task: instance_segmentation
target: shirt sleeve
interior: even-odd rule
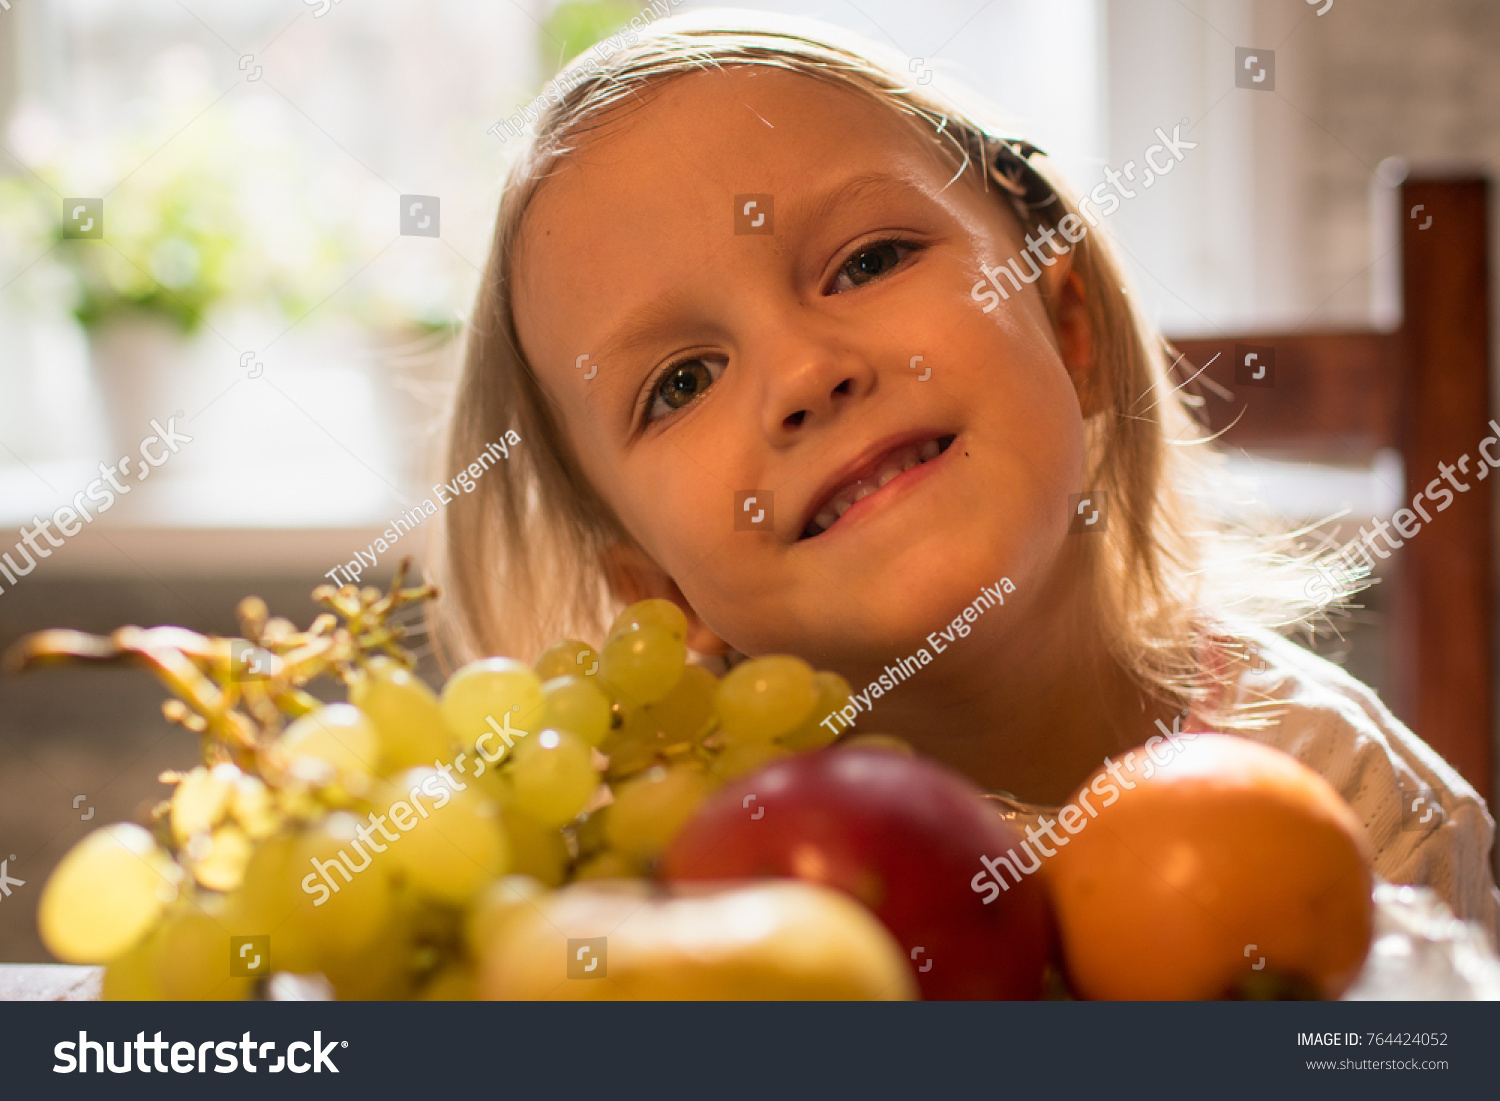
[[[1482,799],[1468,783],[1429,746],[1392,715],[1375,693],[1333,664],[1278,636],[1258,633],[1251,638],[1265,658],[1239,670],[1236,695],[1242,703],[1265,702],[1279,718],[1265,728],[1244,732],[1250,737],[1285,751],[1322,775],[1340,792],[1362,823],[1373,850],[1375,873],[1392,883],[1431,886],[1459,917],[1483,926],[1493,941],[1500,938],[1500,901],[1489,862],[1495,825]]]

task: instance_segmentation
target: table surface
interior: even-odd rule
[[[103,968],[96,966],[79,966],[56,964],[0,964],[0,1001],[92,1001],[100,999],[102,991]]]

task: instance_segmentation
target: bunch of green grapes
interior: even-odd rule
[[[296,719],[259,751],[271,782],[224,761],[164,777],[176,787],[151,830],[129,824],[110,826],[86,838],[59,864],[44,890],[39,910],[40,932],[52,953],[71,962],[106,963],[106,998],[243,998],[251,993],[253,975],[232,973],[231,938],[268,937],[269,958],[260,970],[323,974],[339,997],[410,997],[447,964],[461,961],[463,915],[472,902],[518,861],[513,836],[534,846],[519,862],[557,881],[565,852],[553,852],[549,872],[539,827],[513,829],[494,792],[464,759],[441,702],[418,678],[396,663],[376,660],[350,682],[349,701],[323,705]]]
[[[129,999],[238,999],[261,993],[256,977],[232,961],[234,938],[268,938],[269,960],[257,971],[323,975],[338,998],[472,998],[475,962],[486,939],[503,935],[505,917],[537,895],[574,879],[643,876],[708,794],[722,782],[790,753],[818,749],[834,739],[823,719],[849,701],[846,681],[784,655],[748,660],[720,678],[687,660],[685,617],[672,602],[648,599],[625,608],[612,625],[602,649],[567,639],[544,650],[533,667],[508,658],[485,658],[458,669],[435,695],[377,632],[358,637],[342,670],[348,701],[322,704],[305,695],[276,697],[292,721],[261,730],[251,752],[228,753],[212,732],[231,729],[174,680],[169,682],[208,718],[184,724],[208,733],[204,766],[162,777],[176,786],[149,828],[121,823],[97,830],[66,855],[46,884],[39,908],[39,928],[49,949],[63,961],[106,964],[105,997]],[[364,653],[359,638],[381,639],[388,655]]]
[[[599,658],[596,678],[610,701],[611,725],[602,744],[610,795],[574,831],[575,877],[596,878],[643,875],[717,785],[791,753],[821,748],[835,739],[823,719],[849,702],[849,685],[838,674],[817,672],[797,657],[777,656],[746,660],[719,679],[704,668],[686,663],[686,619],[680,608],[667,600],[647,600],[627,607],[614,622]],[[543,673],[592,663],[592,648],[573,639],[549,647],[537,664]]]

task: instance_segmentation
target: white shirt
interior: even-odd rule
[[[1282,713],[1278,723],[1242,734],[1287,752],[1328,780],[1358,816],[1373,849],[1375,874],[1392,883],[1430,886],[1459,917],[1479,923],[1494,938],[1500,938],[1500,897],[1488,862],[1495,825],[1481,797],[1446,761],[1391,714],[1374,692],[1332,663],[1283,638],[1266,631],[1247,631],[1244,638],[1258,648],[1262,657],[1233,663],[1229,693],[1238,702],[1275,701]],[[1441,808],[1430,805],[1435,795]]]

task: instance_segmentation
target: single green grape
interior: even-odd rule
[[[715,676],[700,666],[688,664],[675,687],[663,698],[645,708],[669,742],[696,741],[704,735],[715,718],[714,702],[719,682]]]
[[[320,876],[307,864],[297,862],[298,833],[287,830],[265,840],[256,847],[247,866],[239,888],[229,896],[220,920],[232,936],[272,935],[272,966],[274,971],[315,972],[319,961],[318,946],[309,938],[306,922],[296,918],[302,907],[314,901]],[[342,885],[342,875],[330,868],[330,875]]]
[[[311,712],[292,723],[281,736],[280,745],[293,774],[317,782],[335,782],[351,795],[358,796],[368,789],[370,778],[377,774],[381,758],[380,738],[374,725],[359,709],[349,703],[332,703]]]
[[[380,736],[380,775],[390,775],[408,768],[451,759],[456,741],[435,695],[418,677],[399,665],[390,663],[373,667],[350,687],[350,701],[371,720]]]
[[[507,872],[510,861],[509,844],[500,820],[499,808],[477,786],[431,768],[416,768],[403,773],[382,789],[371,846],[388,849],[388,854],[376,853],[376,859],[389,861],[393,874],[403,875],[410,886],[424,897],[461,906],[468,901],[488,882]]]
[[[360,826],[371,832],[368,822],[340,810],[307,827],[297,838],[289,861],[293,876],[302,874],[300,885],[304,896],[279,930],[272,931],[273,943],[277,932],[304,939],[318,957],[320,971],[325,960],[362,952],[379,943],[393,916],[393,894],[390,882],[391,863],[362,840]]]
[[[102,988],[102,999],[106,1001],[160,1001],[168,998],[159,983],[157,964],[161,939],[159,925],[128,950],[114,959],[105,967]]]
[[[725,738],[730,742],[770,742],[794,730],[809,718],[819,698],[812,668],[799,658],[788,656],[771,656],[746,661],[729,672],[719,684],[715,704]]]
[[[545,649],[535,662],[535,671],[543,682],[562,676],[575,676],[592,677],[597,673],[599,653],[597,648],[586,642],[573,639],[565,639],[553,644]]]
[[[69,963],[106,963],[125,953],[155,926],[167,906],[175,900],[184,877],[181,869],[142,826],[121,822],[95,831],[76,844],[61,860],[44,886],[38,906],[38,927],[43,942],[56,958]]]
[[[831,743],[838,737],[838,720],[827,723],[822,721],[847,705],[852,695],[852,691],[847,681],[835,672],[819,672],[814,675],[814,683],[818,694],[816,703],[810,716],[797,728],[780,739],[782,745],[799,752],[819,749]]]
[[[599,746],[610,732],[611,724],[610,700],[591,680],[575,676],[564,676],[548,681],[543,687],[545,706],[542,722],[543,726],[567,731],[580,737],[591,746]]]
[[[255,847],[249,837],[238,825],[228,824],[215,829],[211,834],[199,834],[187,843],[186,852],[191,870],[197,882],[213,891],[228,892],[238,888]]]
[[[318,969],[333,986],[336,999],[340,1001],[388,1001],[411,1000],[415,989],[415,972],[419,970],[423,948],[414,943],[409,908],[393,906],[392,916],[385,929],[369,949],[356,952],[329,952],[321,959]]]
[[[513,803],[518,810],[544,825],[559,827],[575,818],[585,807],[597,789],[599,777],[593,766],[591,747],[579,737],[564,731],[545,729],[518,743],[514,751],[510,775]]]
[[[632,629],[644,626],[660,627],[666,630],[671,636],[680,641],[685,640],[687,625],[685,614],[677,604],[666,599],[653,598],[636,602],[626,607],[612,622],[608,633],[611,638]]]
[[[501,815],[504,828],[511,845],[511,868],[513,874],[529,876],[550,889],[562,884],[568,859],[567,843],[557,828],[543,825],[510,805],[502,805]]]
[[[231,816],[252,840],[260,841],[274,834],[284,824],[284,817],[266,784],[257,776],[241,775],[236,781],[230,808]]]
[[[649,704],[665,697],[682,677],[686,660],[686,648],[683,642],[661,626],[648,624],[630,628],[612,637],[605,645],[601,659],[600,675],[622,694],[629,703],[637,705]]]
[[[482,959],[486,952],[494,946],[503,934],[503,928],[509,920],[531,908],[548,888],[540,881],[526,874],[511,874],[502,877],[489,884],[464,914],[464,942],[471,956],[476,959]]]
[[[212,770],[201,766],[190,770],[176,786],[170,804],[170,821],[175,840],[180,845],[196,834],[207,832],[219,824],[228,813],[235,791],[236,782],[241,778],[240,770],[233,764],[225,762],[215,766]]]
[[[614,802],[606,809],[604,832],[609,845],[626,856],[641,861],[652,859],[662,851],[696,810],[711,789],[711,784],[699,769],[688,765],[679,765],[669,768],[658,766],[650,769],[640,776],[619,785],[614,794]]]
[[[230,934],[218,920],[195,904],[177,905],[165,918],[155,937],[158,943],[155,959],[156,978],[161,997],[167,1000],[200,1001],[243,1000],[248,996],[252,982],[250,978],[230,975],[228,964],[231,958]]]
[[[544,702],[541,681],[531,667],[508,658],[497,657],[479,660],[461,668],[445,683],[440,700],[442,713],[466,752],[483,738],[492,751],[505,749],[503,741],[496,745],[497,732],[509,727],[513,738],[522,732],[529,734],[540,729]]]
[[[752,772],[779,759],[791,756],[791,752],[774,743],[762,742],[745,742],[731,745],[715,759],[711,767],[712,775],[721,780],[730,780]]]

